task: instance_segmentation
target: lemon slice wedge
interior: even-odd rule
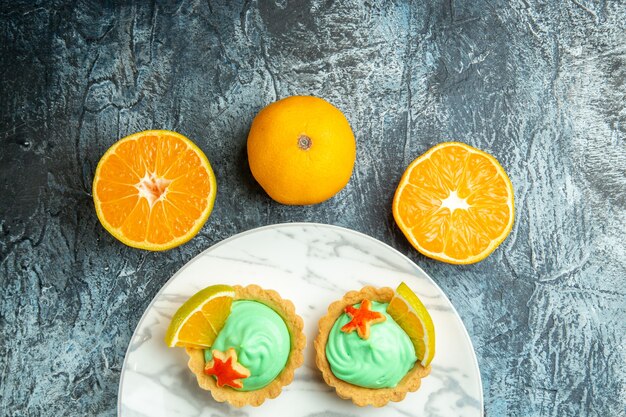
[[[416,355],[424,367],[428,366],[431,362],[435,354],[435,331],[433,321],[425,306],[413,291],[403,282],[397,288],[394,296],[387,307],[387,312],[402,328],[407,334],[415,347]]]
[[[235,292],[232,287],[225,285],[213,285],[198,292],[188,299],[175,313],[166,332],[165,343],[170,347],[210,348],[230,313],[231,307]]]

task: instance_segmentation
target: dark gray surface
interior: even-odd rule
[[[372,235],[402,251],[423,267],[446,292],[464,320],[476,349],[483,377],[486,416],[624,416],[626,404],[626,233],[626,34],[624,2],[569,1],[548,3],[522,0],[517,2],[384,2],[277,2],[185,2],[177,6],[125,1],[105,7],[86,2],[66,3],[5,2],[0,8],[0,182],[0,415],[114,415],[120,371],[127,343],[145,307],[164,282],[189,259],[217,241],[253,227],[287,221],[311,221],[341,225]],[[91,181],[99,156],[120,137],[152,127],[177,130],[196,141],[212,162],[219,184],[215,210],[200,234],[186,245],[162,254],[127,248],[108,235],[98,223],[91,201]],[[396,184],[409,161],[443,140],[460,140],[488,151],[499,159],[513,180],[516,194],[516,221],[509,239],[487,260],[472,266],[454,266],[430,260],[413,251],[393,222],[390,206]],[[313,207],[288,207],[272,202],[253,180],[246,164],[245,141],[252,118],[267,103],[292,94],[314,94],[328,99],[346,113],[358,140],[357,164],[349,185],[331,201]]]

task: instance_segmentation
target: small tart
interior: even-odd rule
[[[407,393],[416,391],[421,386],[421,379],[427,376],[431,370],[430,364],[426,369],[418,361],[415,364],[395,387],[375,389],[358,386],[339,379],[333,374],[326,356],[326,347],[330,331],[338,318],[343,314],[346,307],[359,303],[364,299],[385,303],[390,302],[394,295],[394,290],[388,287],[378,288],[368,286],[358,291],[351,291],[345,294],[341,300],[332,303],[328,308],[328,312],[319,322],[319,332],[314,342],[314,346],[316,353],[316,363],[322,374],[325,382],[336,390],[338,396],[344,399],[350,399],[357,406],[371,405],[377,407],[385,406],[390,400],[396,402],[404,399]]]
[[[304,363],[303,350],[306,344],[306,340],[303,330],[303,319],[296,314],[295,308],[292,302],[281,298],[276,291],[263,289],[255,284],[246,287],[234,286],[235,294],[234,300],[245,300],[256,301],[266,305],[271,308],[282,317],[290,334],[291,347],[288,360],[284,368],[272,382],[260,389],[251,391],[238,391],[228,386],[218,387],[215,378],[204,373],[205,363],[204,349],[185,348],[189,358],[188,367],[196,376],[199,385],[202,389],[209,390],[214,399],[219,402],[227,402],[236,407],[241,407],[246,405],[259,406],[267,399],[275,398],[282,392],[282,387],[291,383],[293,379],[295,370]]]

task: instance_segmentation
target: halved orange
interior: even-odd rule
[[[470,264],[482,260],[495,250],[511,231],[514,218],[514,196],[512,184],[504,170],[493,156],[463,143],[447,142],[433,147],[410,164],[401,179],[393,200],[393,214],[397,224],[412,245],[424,255],[442,261],[455,264]]]
[[[165,341],[169,347],[180,346],[178,347],[210,348],[229,315],[235,292],[232,287],[225,285],[213,285],[198,292],[188,299],[175,313],[166,332]]]
[[[217,189],[214,173],[204,153],[186,137],[175,132],[163,130],[152,130],[137,133],[123,138],[110,147],[100,160],[96,170],[93,185],[93,196],[97,215],[104,228],[125,244],[137,248],[156,251],[170,249],[186,242],[196,235],[206,221],[213,207]]]
[[[386,311],[407,334],[413,343],[417,357],[422,365],[425,367],[429,365],[434,357],[435,353],[435,331],[434,324],[430,315],[426,308],[416,294],[403,282],[397,288],[394,296],[388,305]]]

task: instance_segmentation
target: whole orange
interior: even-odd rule
[[[283,204],[294,205],[306,205],[320,203],[330,198],[340,191],[348,183],[354,166],[356,154],[356,145],[354,135],[346,118],[341,111],[323,99],[310,96],[292,96],[273,103],[262,109],[254,119],[248,138],[247,149],[250,168],[254,177],[273,200]]]

